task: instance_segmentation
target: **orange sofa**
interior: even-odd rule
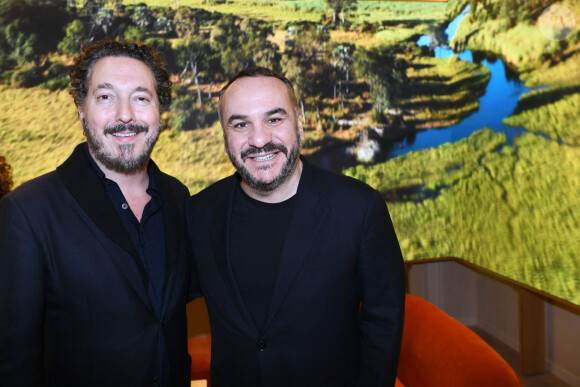
[[[192,359],[191,372],[191,380],[199,380],[206,379],[208,387],[210,386],[210,370],[211,348],[211,337],[192,337],[188,339],[188,351]]]
[[[467,327],[427,301],[414,295],[407,294],[403,338],[396,387],[425,387],[449,386],[456,387],[494,387],[523,386],[515,372],[502,357],[481,338]],[[189,352],[192,358],[192,380],[206,379],[209,387],[211,347],[211,338],[207,337],[189,338]]]
[[[423,299],[413,295],[407,294],[402,344],[396,386],[418,387],[443,386],[495,387],[522,386],[520,379],[515,372],[503,358],[480,337],[466,326],[453,318],[434,305]]]

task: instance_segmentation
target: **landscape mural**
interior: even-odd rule
[[[174,84],[173,104],[163,115],[165,127],[152,157],[163,170],[180,178],[194,193],[234,171],[223,149],[222,135],[217,116],[217,91],[238,70],[250,64],[269,66],[283,73],[294,82],[305,121],[306,136],[302,152],[313,164],[360,179],[380,191],[387,202],[406,261],[455,256],[504,277],[580,306],[580,50],[580,2],[541,0],[451,0],[447,2],[408,2],[336,0],[155,0],[144,1],[64,0],[0,0],[0,152],[11,165],[15,187],[60,165],[83,138],[74,104],[67,91],[70,63],[83,45],[104,36],[150,43],[165,54]]]

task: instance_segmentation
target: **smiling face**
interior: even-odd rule
[[[257,76],[239,78],[229,86],[222,98],[221,109],[222,124],[224,128],[225,149],[231,161],[242,177],[242,186],[249,189],[259,196],[277,191],[295,193],[300,175],[300,162],[299,155],[301,142],[304,138],[303,128],[288,90],[283,82],[273,77]]]
[[[102,169],[128,174],[145,169],[155,143],[159,135],[161,125],[159,104],[152,72],[142,61],[133,58],[118,56],[109,56],[101,59],[95,64],[91,72],[86,100],[79,112],[91,154]]]

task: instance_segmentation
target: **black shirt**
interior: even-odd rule
[[[144,266],[148,276],[148,293],[159,319],[162,312],[162,304],[166,266],[165,247],[165,238],[161,198],[157,190],[154,177],[148,169],[149,185],[146,191],[152,198],[146,205],[140,222],[134,215],[117,183],[107,178],[105,174],[98,166],[90,154],[86,145],[85,147],[86,154],[100,177],[113,204],[119,215]]]
[[[267,203],[256,200],[248,196],[238,184],[234,198],[231,225],[230,254],[233,272],[246,306],[258,330],[262,328],[269,311],[272,293],[277,279],[280,261],[295,201],[294,197],[279,203]]]
[[[125,228],[129,235],[147,274],[147,291],[159,321],[163,320],[163,298],[166,272],[165,233],[162,212],[162,202],[161,197],[157,189],[155,180],[150,168],[148,168],[149,185],[146,191],[151,198],[144,208],[140,222],[134,215],[117,183],[107,178],[105,174],[96,163],[85,144],[85,153],[100,177],[113,204],[118,213]],[[162,360],[162,386],[171,386],[171,382],[168,367],[167,354],[164,350],[164,356]]]

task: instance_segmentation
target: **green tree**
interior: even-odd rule
[[[396,106],[401,95],[403,86],[407,80],[406,72],[408,65],[406,61],[398,56],[394,48],[390,46],[381,46],[368,49],[360,49],[355,52],[355,66],[358,76],[366,80],[370,87],[371,95],[375,102],[375,109],[377,116],[377,120],[381,120],[386,109]]]
[[[246,52],[251,53],[251,64],[267,67],[276,68],[279,62],[278,53],[278,47],[269,40],[269,37],[275,35],[271,27],[262,25],[255,20],[250,18],[245,18],[240,23],[240,30],[244,37],[243,48]]]
[[[336,23],[337,17],[339,15],[341,15],[341,23],[344,24],[345,22],[345,17],[344,15],[347,10],[354,8],[356,4],[356,0],[326,0],[326,2],[332,10],[333,14],[333,23]]]
[[[66,26],[65,32],[65,36],[58,45],[58,49],[64,53],[69,54],[75,54],[79,52],[82,46],[88,42],[88,32],[86,27],[82,21],[78,19],[75,19]]]
[[[323,26],[310,23],[298,26],[292,26],[288,28],[287,35],[285,42],[285,50],[282,56],[281,65],[282,71],[294,84],[296,88],[296,93],[300,103],[304,119],[305,116],[304,102],[307,97],[313,98],[321,96],[327,88],[326,83],[331,80],[328,75],[332,73],[330,62],[329,44],[330,38],[328,29]]]
[[[250,19],[240,19],[233,15],[225,15],[216,23],[211,36],[215,50],[221,53],[221,64],[226,76],[232,76],[243,68],[252,65],[260,65],[277,68],[277,47],[267,38],[274,33],[270,27],[263,27],[258,23]]]
[[[163,15],[157,18],[156,18],[154,23],[154,27],[159,33],[170,36],[170,35],[174,35],[176,31],[175,28],[175,24],[172,18],[171,18],[167,16]]]
[[[177,62],[175,49],[173,48],[170,40],[162,38],[146,38],[145,43],[149,44],[154,47],[157,51],[163,55],[167,62],[167,68],[170,73],[175,73],[181,70]]]
[[[334,89],[333,98],[337,98],[337,90],[340,95],[342,105],[344,102],[344,97],[342,91],[342,82],[344,79],[345,94],[348,95],[348,85],[350,78],[351,69],[353,62],[353,54],[356,49],[356,45],[349,43],[343,43],[339,44],[334,44],[332,51],[332,64],[334,71],[334,78],[335,84]]]
[[[197,13],[190,7],[180,7],[176,12],[174,18],[175,30],[178,37],[183,38],[190,38],[199,34],[200,22],[200,18],[197,17]]]
[[[125,30],[123,34],[123,38],[128,41],[138,42],[142,42],[146,39],[146,35],[147,35],[144,29],[137,26],[128,26]]]
[[[201,108],[195,106],[195,97],[188,94],[184,95],[179,95],[175,97],[171,105],[171,110],[170,125],[174,128],[181,131],[186,130],[192,130],[209,126],[215,121],[217,115],[214,110],[207,111]]]
[[[201,34],[199,33],[202,26],[209,24],[213,17],[211,12],[205,10],[188,7],[179,7],[175,13],[173,19],[175,30],[178,36],[178,37],[187,38]]]
[[[83,0],[83,5],[81,8],[82,12],[79,16],[84,16],[88,19],[89,41],[91,41],[95,39],[99,36],[100,32],[98,17],[98,11],[105,7],[106,0]]]
[[[23,23],[18,19],[6,26],[2,32],[3,37],[6,44],[9,55],[11,57],[20,64],[27,62],[31,62],[36,61],[39,57],[38,53],[35,50],[37,39],[37,34],[29,34],[25,32],[28,28],[22,26]]]
[[[143,30],[147,30],[154,22],[154,17],[152,12],[146,3],[141,3],[135,7],[130,17],[133,23],[138,27]]]
[[[183,69],[180,76],[183,77],[188,70],[190,71],[194,78],[194,83],[197,87],[198,103],[198,108],[202,106],[201,86],[199,80],[199,73],[203,68],[204,70],[207,63],[206,59],[211,56],[211,48],[205,39],[198,37],[192,37],[182,41],[176,46],[177,58],[178,63],[182,65]]]
[[[3,50],[5,54],[20,63],[36,61],[56,50],[58,43],[64,38],[65,27],[71,19],[71,15],[69,15],[66,0],[53,0],[49,1],[39,0],[1,0],[0,5],[0,39],[3,43]]]
[[[102,32],[104,36],[110,36],[116,18],[112,9],[104,8],[100,8],[94,16],[94,21],[96,25]]]

